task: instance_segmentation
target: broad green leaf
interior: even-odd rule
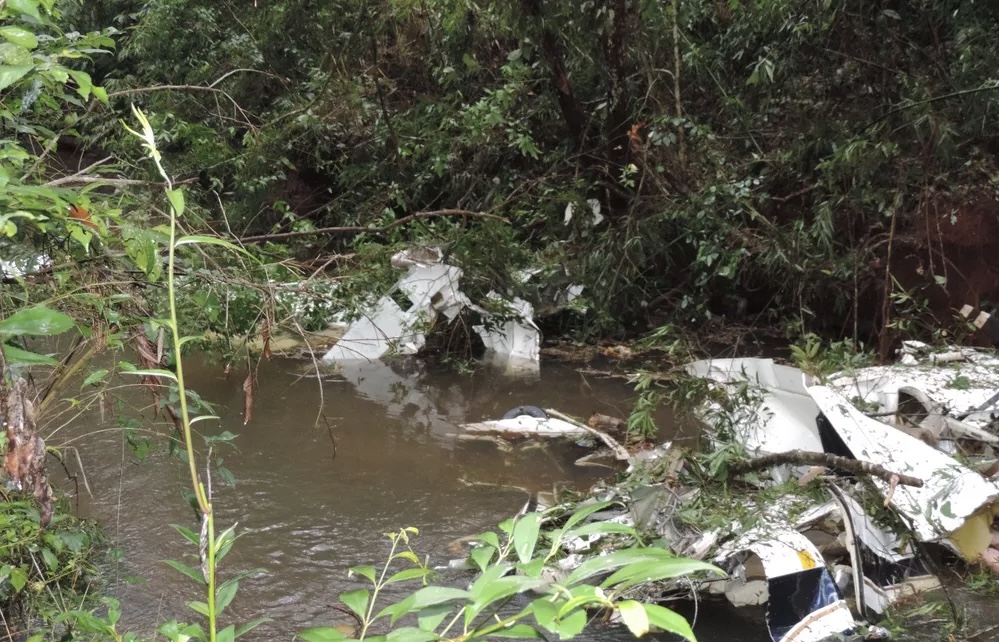
[[[175,247],[191,244],[200,244],[220,246],[238,253],[246,254],[245,250],[231,242],[217,237],[202,235],[189,235],[178,238],[175,243]]]
[[[34,65],[28,64],[23,64],[19,65],[0,65],[0,92],[18,81],[34,68]]]
[[[74,326],[73,318],[59,311],[51,309],[45,306],[40,305],[19,310],[0,322],[0,334],[19,336],[20,335],[37,335],[41,336],[61,334]]]
[[[235,626],[231,624],[223,629],[218,631],[216,635],[216,642],[234,642],[235,638]]]
[[[386,635],[386,640],[392,642],[430,642],[439,638],[435,633],[414,627],[402,627],[392,631]]]
[[[3,350],[8,364],[33,365],[43,365],[54,366],[58,365],[58,361],[51,357],[28,351],[7,344],[3,344]]]
[[[91,373],[84,381],[81,385],[81,389],[85,388],[98,382],[103,380],[110,370],[106,369],[98,369]]]
[[[377,571],[374,567],[365,565],[366,566],[358,566],[350,568],[348,572],[348,577],[349,577],[355,574],[364,577],[373,583],[376,583],[376,575]]]
[[[272,618],[260,617],[249,621],[237,627],[235,631],[235,637],[238,638],[259,626],[260,625],[272,621]]]
[[[586,611],[579,609],[561,618],[559,622],[559,631],[561,640],[571,639],[580,633],[585,629],[587,622],[587,616]]]
[[[165,560],[164,563],[181,573],[201,584],[205,584],[206,582],[202,573],[199,569],[195,569],[174,560]]]
[[[35,0],[7,0],[7,8],[15,13],[31,16],[37,20],[42,21],[42,17],[39,12],[38,7],[38,2]]]
[[[88,73],[76,70],[68,70],[69,75],[73,78],[77,86],[77,91],[84,100],[89,99],[93,84],[90,76]]]
[[[638,537],[634,527],[624,524],[613,522],[593,522],[567,532],[563,536],[565,540],[593,535],[616,534],[626,534]]]
[[[185,204],[184,194],[182,189],[176,188],[178,189],[167,190],[166,194],[176,216],[182,216],[184,212]]]
[[[171,524],[172,527],[186,539],[190,542],[196,545],[200,545],[200,536],[188,528],[180,525],[175,524]]]
[[[654,626],[666,632],[681,636],[690,642],[697,642],[689,623],[682,616],[671,610],[656,604],[642,604],[643,607],[646,612],[649,623]]]
[[[558,629],[556,620],[558,615],[559,607],[555,604],[547,597],[534,600],[530,606],[535,619],[540,626],[553,633],[557,633]]]
[[[669,579],[700,571],[706,571],[718,574],[725,575],[724,571],[710,564],[696,560],[684,558],[672,558],[651,562],[639,562],[621,568],[601,583],[601,587],[607,588],[611,587],[621,590],[640,584]]]
[[[514,527],[512,535],[515,549],[521,562],[525,563],[531,560],[538,537],[540,529],[541,514],[536,512],[525,514],[518,519]]]
[[[97,86],[92,87],[92,94],[97,100],[103,104],[108,105],[108,99],[106,89],[103,87]],[[237,628],[237,638],[239,634],[239,630]]]
[[[221,613],[233,600],[238,590],[239,582],[236,578],[226,582],[219,587],[216,597],[216,609],[217,613]]]
[[[307,642],[339,642],[348,639],[342,632],[332,627],[316,627],[307,629],[298,633],[298,636]]]
[[[650,626],[649,618],[642,603],[632,600],[625,600],[618,603],[617,607],[623,621],[634,636],[641,637],[648,633]]]
[[[488,565],[496,551],[495,547],[489,546],[482,546],[471,549],[469,556],[479,569],[480,571],[484,571]]]
[[[384,582],[386,585],[414,579],[421,579],[432,574],[431,570],[420,567],[405,569],[394,574]]]
[[[477,539],[494,548],[498,550],[501,548],[497,534],[493,532],[486,532],[479,535]]]
[[[28,577],[27,572],[23,566],[15,567],[10,570],[9,577],[11,585],[14,589],[15,593],[21,591],[27,583]]]
[[[29,50],[34,49],[38,43],[36,36],[31,32],[23,28],[11,25],[9,26],[0,27],[0,36],[14,44]]]
[[[421,611],[417,614],[418,624],[419,628],[428,631],[435,631],[447,615],[452,612],[454,606],[447,604],[442,604],[429,607]]]
[[[137,369],[124,371],[123,374],[127,374],[141,376],[163,377],[172,381],[176,381],[176,374],[170,371],[163,369]]]
[[[532,626],[522,623],[518,623],[504,629],[489,634],[489,638],[504,638],[527,639],[546,639],[536,631]]]
[[[340,595],[340,601],[353,611],[357,615],[363,619],[366,615],[371,593],[366,589],[362,588],[346,592]]]
[[[574,512],[566,521],[563,527],[563,531],[568,530],[592,514],[609,507],[617,504],[617,502],[607,501],[587,505]]]
[[[674,559],[671,554],[664,549],[644,548],[640,549],[625,549],[612,552],[606,555],[589,559],[585,561],[570,574],[565,583],[568,587],[595,575],[614,570],[633,563],[651,563],[670,559]]]
[[[209,614],[209,609],[207,603],[199,601],[190,601],[186,603],[188,607],[199,614],[207,617]]]
[[[390,623],[394,624],[399,618],[409,613],[418,612],[429,606],[460,600],[472,600],[469,592],[456,588],[433,586],[428,586],[420,589],[401,601],[385,608],[377,615],[376,619],[386,615],[391,616]]]
[[[467,607],[466,618],[474,618],[485,609],[499,601],[517,594],[546,587],[550,584],[547,580],[519,575],[513,575],[499,578],[484,585],[477,592],[474,603]]]
[[[46,565],[50,571],[54,571],[58,567],[59,563],[57,557],[49,548],[45,547],[41,549],[41,553]]]

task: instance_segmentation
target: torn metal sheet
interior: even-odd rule
[[[804,385],[802,372],[796,368],[777,364],[771,359],[746,358],[742,359],[718,359],[698,361],[689,364],[687,369],[691,374],[732,386],[750,385],[750,404],[739,404],[733,424],[736,439],[752,453],[774,453],[797,449],[816,452],[823,450],[815,424],[816,408]]]
[[[391,352],[397,354],[416,354],[425,343],[425,336],[413,328],[411,316],[405,312],[390,297],[382,297],[369,312],[351,324],[338,342],[324,355],[323,360],[328,362],[369,361],[377,359]]]
[[[915,341],[906,341],[903,346],[901,362],[893,365],[868,367],[851,374],[837,377],[831,380],[828,385],[850,399],[856,399],[865,404],[876,404],[875,412],[887,414],[890,422],[896,425],[902,420],[896,414],[904,404],[906,396],[917,395],[929,419],[946,417],[948,426],[957,438],[973,438],[995,443],[995,436],[982,431],[999,414],[996,393],[999,389],[999,356],[970,348],[954,347],[942,352],[933,352],[928,345]],[[941,355],[960,358],[942,364]],[[949,438],[945,432],[940,438]]]
[[[773,642],[818,642],[834,636],[852,634],[858,627],[832,576],[827,569],[821,554],[807,538],[793,530],[768,529],[753,529],[722,550],[715,558],[715,563],[731,569],[732,579],[725,586],[725,592],[742,604],[766,602],[767,624]]]
[[[460,289],[459,284],[463,273],[460,268],[442,262],[439,248],[415,248],[396,254],[392,259],[393,266],[408,268],[406,274],[398,280],[392,292],[403,292],[410,304],[404,308],[389,296],[383,296],[358,319],[349,325],[340,340],[323,357],[324,361],[338,363],[375,360],[389,354],[412,355],[422,349],[426,342],[425,332],[441,314],[449,321],[453,321],[463,309],[468,308],[478,313],[487,323],[473,327],[482,339],[490,359],[504,366],[511,372],[536,371],[540,358],[540,332],[533,320],[533,306],[519,298],[507,303],[510,310],[509,316],[501,319],[471,302]],[[489,298],[503,302],[502,296],[490,292]]]
[[[492,324],[488,328],[486,324],[473,326],[473,330],[480,336],[487,351],[499,357],[509,365],[511,369],[518,370],[526,368],[535,369],[540,359],[541,332],[533,320],[533,306],[524,300],[517,298],[508,303],[512,316],[501,322]],[[486,296],[493,300],[503,300],[497,293],[491,292]]]
[[[941,586],[939,579],[928,571],[920,558],[910,551],[906,551],[898,537],[881,529],[854,499],[834,487],[831,492],[838,505],[843,519],[852,568],[853,584],[858,612],[865,614],[868,609],[876,614],[883,614],[890,605],[902,598],[937,589]]]
[[[879,464],[896,473],[912,475],[925,481],[922,487],[899,485],[890,492],[888,482],[872,476],[871,481],[888,499],[890,505],[911,521],[916,536],[923,541],[940,541],[947,544],[969,561],[976,561],[988,547],[991,538],[989,527],[999,511],[999,486],[930,445],[863,414],[835,390],[822,386],[811,386],[808,391],[852,457]]]

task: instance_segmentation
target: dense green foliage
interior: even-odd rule
[[[915,3],[760,0],[752,2],[614,0],[606,3],[529,0],[489,3],[344,0],[330,4],[298,0],[242,5],[204,0],[96,2],[78,10],[73,19],[86,29],[114,23],[120,29],[117,58],[96,66],[116,108],[134,100],[150,113],[172,167],[209,189],[198,199],[211,219],[225,214],[236,234],[300,231],[327,226],[380,226],[414,212],[458,209],[499,214],[511,221],[450,218],[423,219],[385,234],[354,237],[356,244],[438,239],[471,274],[472,288],[516,287],[507,268],[565,265],[571,280],[585,284],[592,313],[585,328],[606,333],[672,320],[697,321],[711,312],[771,321],[792,319],[796,330],[877,332],[894,319],[882,304],[886,297],[904,313],[920,312],[903,293],[929,291],[971,297],[956,280],[970,276],[951,251],[920,235],[938,209],[962,217],[968,204],[996,201],[998,14],[993,3],[929,0]],[[350,249],[351,235],[329,234],[293,239],[300,257]],[[115,121],[97,116],[87,131],[95,146],[129,155],[113,142]],[[606,221],[592,226],[587,199],[595,199]]]

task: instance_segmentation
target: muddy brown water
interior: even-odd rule
[[[545,367],[539,380],[512,378],[486,371],[464,374],[428,371],[417,363],[369,364],[344,377],[312,377],[300,361],[275,359],[260,366],[252,420],[243,426],[243,373],[224,374],[221,367],[194,361],[187,363],[188,384],[204,399],[214,403],[220,419],[207,432],[230,431],[239,435],[233,446],[218,451],[238,481],[233,488],[214,481],[214,503],[220,528],[237,522],[240,538],[220,569],[223,577],[243,569],[260,568],[266,572],[243,580],[226,619],[241,621],[264,615],[274,619],[251,635],[253,640],[291,640],[295,632],[310,626],[350,623],[331,607],[340,592],[360,586],[346,575],[349,566],[382,562],[389,548],[382,535],[408,525],[421,529],[413,548],[439,566],[458,555],[453,541],[491,528],[520,509],[530,493],[560,484],[583,489],[613,471],[572,465],[585,451],[559,445],[504,454],[487,443],[459,443],[452,435],[462,422],[500,417],[509,408],[530,403],[584,416],[596,411],[626,417],[635,393],[625,382],[585,377],[567,366]],[[186,466],[157,448],[140,461],[125,444],[108,403],[103,417],[95,410],[57,431],[51,442],[78,446],[93,496],[81,489],[77,499],[79,512],[100,520],[121,556],[108,567],[110,593],[122,601],[126,629],[149,632],[159,621],[196,619],[183,604],[198,597],[194,584],[162,563],[166,559],[182,560],[192,551],[170,525],[195,527],[194,514],[181,495],[189,483]],[[702,642],[767,640],[760,613],[719,608],[706,612],[701,605],[696,627]],[[626,630],[601,626],[580,640],[632,640]],[[136,389],[122,397],[149,414],[149,399]],[[665,434],[675,429],[668,415],[661,420]],[[461,575],[445,579],[461,583]]]

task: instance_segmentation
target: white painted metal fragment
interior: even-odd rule
[[[812,386],[808,391],[853,456],[858,459],[879,464],[896,473],[912,475],[925,481],[922,487],[898,485],[890,496],[890,505],[911,520],[916,535],[923,541],[942,541],[970,561],[975,561],[990,544],[989,526],[999,511],[999,487],[944,453],[911,436],[864,415],[836,391],[824,386]],[[870,481],[884,494],[888,495],[889,483],[873,476]]]

